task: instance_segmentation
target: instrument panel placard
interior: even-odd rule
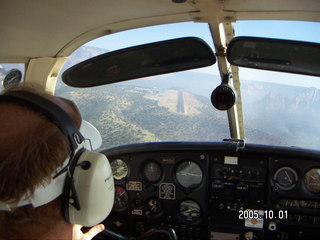
[[[172,183],[161,183],[159,187],[159,198],[162,199],[171,200],[175,200],[175,185]]]
[[[129,191],[142,191],[142,182],[136,181],[128,181],[126,185],[126,189]]]

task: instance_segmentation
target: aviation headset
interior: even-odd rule
[[[43,205],[50,202],[62,194],[62,203],[65,220],[70,223],[88,226],[92,226],[101,222],[108,216],[112,208],[114,201],[114,185],[112,171],[108,160],[105,155],[84,149],[84,143],[85,139],[77,127],[66,112],[56,104],[45,98],[30,92],[22,91],[11,91],[0,96],[0,101],[19,102],[45,115],[50,121],[54,123],[67,138],[70,143],[71,153],[69,157],[65,160],[63,166],[59,167],[51,177],[51,181],[45,186],[38,186],[34,193],[27,193],[14,208],[31,204],[35,207]],[[9,203],[0,202],[0,211],[10,211],[12,207]]]

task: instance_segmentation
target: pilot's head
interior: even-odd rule
[[[93,197],[90,189],[97,185],[104,193],[104,197],[110,198],[109,202],[113,201],[113,180],[109,164],[104,155],[95,153],[85,149],[83,144],[84,138],[79,130],[81,123],[81,115],[75,104],[69,100],[52,96],[42,91],[15,88],[0,95],[0,239],[5,236],[5,239],[37,239],[32,234],[36,231],[37,237],[42,235],[47,237],[51,234],[56,238],[65,239],[67,231],[72,223],[91,226],[101,221],[110,213],[112,204],[106,208],[104,203],[94,207],[91,201]],[[93,186],[86,186],[85,182],[92,182]],[[101,210],[106,213],[97,218]],[[60,233],[55,232],[58,225]]]

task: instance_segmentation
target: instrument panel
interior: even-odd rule
[[[104,152],[110,161],[115,181],[115,200],[112,212],[104,222],[107,227],[114,231],[127,236],[137,236],[156,226],[164,226],[174,228],[178,235],[179,239],[208,239],[213,240],[228,239],[308,239],[319,233],[320,221],[320,152],[281,147],[277,148],[258,145],[247,145],[240,149],[237,143],[224,142],[220,143],[154,143],[132,145],[111,149]],[[153,239],[167,239],[165,235],[153,236]]]

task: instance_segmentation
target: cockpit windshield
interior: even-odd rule
[[[242,99],[246,141],[265,144],[296,146],[301,147],[319,149],[320,145],[320,128],[319,124],[320,117],[318,113],[320,104],[320,78],[303,75],[250,69],[246,68],[239,68],[239,75],[241,86]],[[320,23],[307,22],[285,21],[241,21],[234,24],[235,32],[235,36],[244,36],[265,37],[283,39],[306,41],[319,43],[320,35],[319,31],[315,31],[320,27]]]
[[[102,149],[125,144],[147,142],[178,141],[219,141],[230,136],[228,126],[227,112],[221,112],[213,108],[210,99],[211,93],[221,82],[218,71],[217,64],[213,66],[192,70],[150,77],[97,87],[85,89],[71,88],[59,82],[55,94],[69,98],[75,101],[83,114],[84,118],[96,126],[101,133],[103,138]],[[213,44],[208,24],[202,23],[194,23],[188,22],[150,27],[113,34],[90,42],[79,49],[72,55],[66,64],[65,69],[78,62],[102,53],[136,45],[183,37],[198,37],[206,41],[214,51]]]
[[[214,66],[170,74],[162,75],[86,89],[69,88],[59,80],[57,87],[56,94],[69,98],[75,101],[86,119],[96,126],[101,133],[103,138],[102,149],[125,144],[145,142],[174,141],[220,141],[230,136],[226,111],[215,110],[210,101],[211,93],[221,82],[217,65]],[[320,80],[316,77],[240,68],[239,73],[241,88],[246,142],[314,148],[320,148],[320,136],[317,134],[320,130],[318,113],[320,104]],[[83,46],[74,53],[66,64],[65,69],[81,61],[106,52],[120,49],[131,46],[181,37],[198,37],[206,41],[214,51],[213,43],[208,24],[187,22],[149,27],[117,33],[92,41]],[[317,42],[320,36],[315,29],[319,29],[319,23],[272,21],[262,22],[266,27],[261,27],[261,20],[258,24],[254,21],[241,21],[234,24],[235,36],[248,36],[267,37]]]

